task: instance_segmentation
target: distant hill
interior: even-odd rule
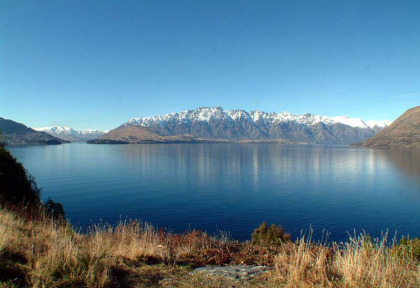
[[[120,127],[122,128],[112,130],[97,139],[88,141],[88,143],[117,143],[115,144],[122,143],[139,143],[145,141],[153,141],[160,140],[162,137],[156,133],[147,128],[143,127],[135,126],[128,126],[126,127]]]
[[[2,132],[1,138],[1,142],[8,144],[57,144],[68,143],[70,142],[50,135],[44,132],[40,132],[30,128],[20,123],[11,120],[5,119],[0,117],[0,129]]]
[[[74,142],[85,142],[89,140],[95,139],[100,137],[106,133],[105,131],[95,130],[78,130],[71,128],[60,126],[52,126],[54,127],[32,128],[37,131],[41,131],[49,134],[55,137],[69,141]]]
[[[202,139],[194,137],[190,135],[163,136],[158,133],[153,131],[148,128],[140,126],[130,125],[128,126],[121,126],[105,134],[97,139],[87,141],[88,143],[93,144],[127,144],[134,143],[132,144],[147,143],[192,143],[215,142],[220,142],[224,140],[206,139]]]
[[[389,121],[378,122],[369,120],[369,124],[358,118],[350,118],[345,116],[331,117],[308,114],[300,115],[293,115],[287,112],[278,113],[267,113],[262,111],[226,110],[218,106],[213,108],[205,107],[157,116],[138,118],[133,118],[116,129],[98,139],[102,144],[105,139],[116,141],[128,141],[132,143],[136,141],[166,141],[172,137],[179,137],[186,134],[191,141],[201,141],[205,139],[214,141],[277,142],[298,142],[324,144],[346,144],[360,142],[372,136],[377,132],[388,125]],[[98,141],[90,141],[90,143],[98,143]],[[127,127],[142,127],[140,129]],[[121,130],[117,135],[116,130]]]
[[[403,114],[388,127],[379,132],[375,135],[367,140],[363,141],[361,145],[365,147],[384,148],[397,148],[416,147],[420,147],[420,106],[417,106],[408,110]]]

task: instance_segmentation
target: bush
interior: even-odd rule
[[[61,203],[53,201],[50,197],[47,202],[43,205],[46,209],[47,213],[49,213],[53,218],[58,219],[65,219],[65,214],[64,209]]]
[[[19,163],[0,143],[0,203],[5,204],[20,205],[36,207],[40,206],[40,195],[41,189],[38,188],[33,176],[29,175],[21,163]]]
[[[30,215],[39,215],[39,213],[42,209],[42,203],[40,199],[41,189],[38,187],[34,177],[28,173],[21,163],[17,162],[17,161],[4,146],[0,142],[0,205],[7,207],[10,209],[21,209]],[[64,219],[65,215],[63,206],[59,203],[49,199],[44,206],[48,213],[55,218],[60,218]]]
[[[291,242],[291,236],[285,230],[282,226],[273,224],[269,227],[265,221],[259,227],[255,229],[252,235],[252,244],[260,245],[261,246],[280,245],[286,242]]]
[[[419,260],[420,260],[420,239],[418,238],[411,239],[409,238],[405,238],[404,235],[400,241],[399,240],[399,245],[397,245],[397,249],[399,250],[402,255],[408,255]]]

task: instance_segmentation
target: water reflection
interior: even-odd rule
[[[382,151],[382,153],[398,170],[417,182],[420,183],[420,148],[415,148],[411,149],[397,149]],[[418,192],[420,193],[420,189]]]
[[[314,189],[328,183],[330,189],[343,190],[338,187],[344,181],[363,181],[365,185],[372,185],[377,182],[379,177],[392,173],[389,169],[389,162],[401,172],[420,182],[420,155],[419,150],[389,150],[385,151],[368,149],[351,149],[347,147],[331,146],[305,146],[250,144],[244,145],[217,144],[213,145],[204,144],[174,145],[131,145],[116,147],[117,160],[123,156],[126,166],[124,170],[138,178],[146,175],[157,180],[162,178],[199,187],[201,192],[211,185],[219,184],[242,188],[244,184],[249,185],[254,190],[259,190],[262,183],[267,180],[272,183],[276,183],[283,187],[286,182],[290,188],[297,188],[300,182],[309,182]],[[56,159],[66,158],[67,153],[60,154]]]
[[[101,220],[113,223],[126,216],[143,219],[156,225],[170,227],[176,232],[181,232],[190,227],[205,230],[211,233],[219,229],[230,231],[235,238],[248,239],[254,229],[263,221],[281,224],[296,237],[301,230],[313,226],[320,234],[323,228],[331,232],[331,240],[340,240],[346,237],[348,231],[364,229],[372,235],[378,235],[388,228],[392,231],[396,229],[402,233],[420,233],[420,197],[411,197],[420,194],[420,155],[419,151],[358,149],[342,146],[255,144],[217,144],[103,145],[72,144],[59,146],[14,148],[10,150],[37,179],[40,186],[44,187],[43,194],[63,203],[67,214],[74,223],[87,224]]]

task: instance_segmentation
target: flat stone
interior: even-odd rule
[[[210,266],[202,267],[194,269],[191,273],[201,273],[207,276],[225,277],[226,278],[240,280],[246,280],[251,279],[260,274],[269,270],[270,268],[266,266],[260,266],[238,265],[232,265],[228,266]]]

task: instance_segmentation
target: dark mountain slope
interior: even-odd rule
[[[1,138],[1,142],[8,144],[56,144],[69,143],[69,141],[63,140],[43,132],[36,131],[20,123],[11,120],[5,119],[0,117],[0,129],[2,133]]]

